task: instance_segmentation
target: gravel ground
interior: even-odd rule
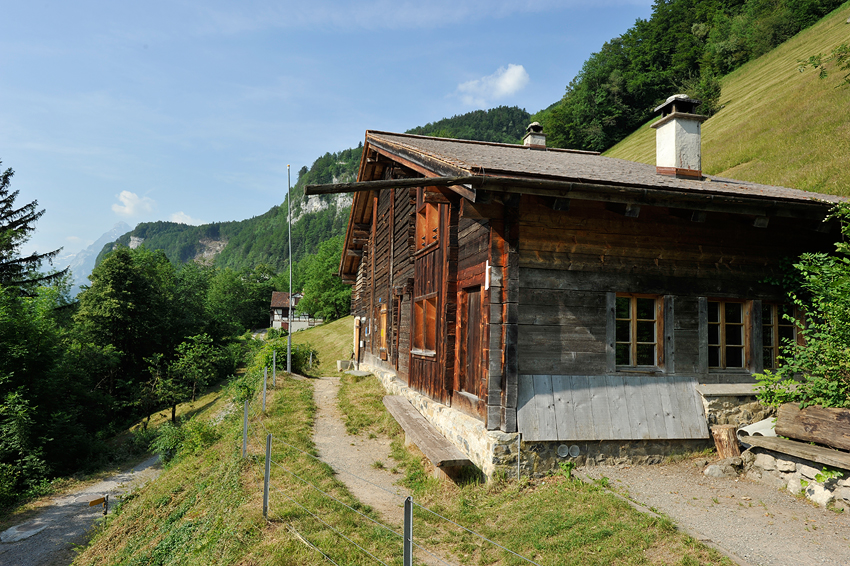
[[[5,531],[2,535],[2,540],[14,539],[16,534],[28,538],[0,544],[0,564],[12,566],[67,566],[75,559],[74,545],[84,544],[88,539],[87,532],[97,518],[102,516],[102,506],[89,507],[87,503],[109,493],[111,502],[117,502],[118,496],[158,476],[161,471],[157,455],[133,468],[76,492],[56,498],[34,519]]]
[[[397,526],[403,523],[403,500],[409,493],[394,483],[400,477],[390,472],[394,462],[389,458],[391,441],[386,437],[368,438],[363,435],[352,436],[346,433],[341,412],[336,405],[340,379],[336,377],[324,377],[314,380],[314,398],[318,408],[314,431],[314,440],[322,460],[332,466],[340,479],[357,499],[375,509],[385,521]],[[380,470],[372,465],[378,460],[386,467]]]
[[[700,539],[710,541],[754,566],[783,565],[805,566],[850,564],[850,519],[847,515],[818,507],[804,499],[799,499],[783,491],[743,478],[710,478],[703,475],[698,461],[691,460],[671,464],[648,466],[590,467],[580,470],[591,479],[607,478],[612,490],[665,515]]]

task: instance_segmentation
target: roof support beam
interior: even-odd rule
[[[326,194],[408,187],[431,186],[443,186],[454,190],[459,184],[473,187],[478,191],[482,190],[505,194],[527,194],[550,197],[618,203],[629,205],[672,207],[707,212],[720,212],[758,216],[774,216],[804,219],[822,220],[831,204],[817,201],[785,202],[774,199],[709,192],[709,187],[698,192],[655,188],[526,178],[479,176],[435,177],[371,181],[330,185],[309,185],[304,189],[307,195]]]

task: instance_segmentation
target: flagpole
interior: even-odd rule
[[[292,255],[291,232],[291,191],[290,166],[288,163],[287,168],[288,196],[287,194],[288,212],[288,232],[289,254],[289,297],[288,320],[287,347],[287,373],[291,375],[291,345],[292,323],[293,296],[292,293]]]

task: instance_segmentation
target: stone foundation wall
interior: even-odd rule
[[[561,463],[572,461],[578,466],[648,465],[661,463],[668,456],[704,450],[714,445],[709,439],[695,439],[693,440],[642,440],[571,442],[566,443],[558,441],[538,442],[522,442],[522,474],[540,477],[559,469]],[[577,446],[580,453],[575,457],[560,457],[558,448],[565,445],[568,447]]]
[[[496,476],[512,478],[517,474],[517,434],[486,430],[483,422],[431,399],[413,390],[397,378],[393,371],[361,361],[360,370],[371,372],[379,378],[388,394],[404,396],[436,428],[471,460],[489,480]],[[540,477],[559,469],[560,464],[571,461],[580,466],[661,463],[666,456],[701,450],[714,445],[709,439],[687,440],[561,442],[557,441],[539,442],[521,442],[520,474],[525,476]],[[564,454],[573,446],[578,447],[578,456],[559,456],[559,447]]]
[[[733,424],[741,427],[775,416],[775,408],[762,406],[757,400],[755,396],[719,396],[703,395],[702,399],[709,426],[727,424]]]
[[[370,372],[378,377],[389,394],[404,396],[436,428],[474,463],[489,480],[496,475],[516,476],[517,433],[507,433],[486,430],[483,422],[431,399],[415,391],[399,380],[392,371],[362,362],[359,369]]]
[[[850,470],[837,470],[843,473],[843,477],[829,477],[831,474],[823,474],[823,465],[807,460],[757,447],[752,447],[744,452],[741,457],[746,477],[787,491],[795,495],[803,496],[822,506],[830,505],[839,508],[850,509]]]

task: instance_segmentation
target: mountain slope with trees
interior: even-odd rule
[[[850,133],[847,111],[850,91],[837,61],[827,66],[828,75],[821,80],[817,69],[798,70],[801,62],[816,54],[827,54],[848,41],[850,34],[850,3],[845,3],[840,9],[769,53],[745,65],[722,79],[722,109],[702,124],[702,166],[706,174],[790,187],[823,193],[850,196],[850,171],[847,167],[846,149]],[[608,151],[605,155],[651,164],[655,163],[655,131],[645,125]]]
[[[659,0],[654,3],[652,16],[647,20],[640,19],[622,35],[607,42],[585,62],[580,72],[568,85],[564,97],[557,103],[533,116],[546,128],[549,146],[589,150],[605,151],[630,134],[652,117],[652,109],[671,94],[684,92],[706,102],[700,112],[711,114],[717,109],[721,77],[771,50],[840,6],[843,0]]]

